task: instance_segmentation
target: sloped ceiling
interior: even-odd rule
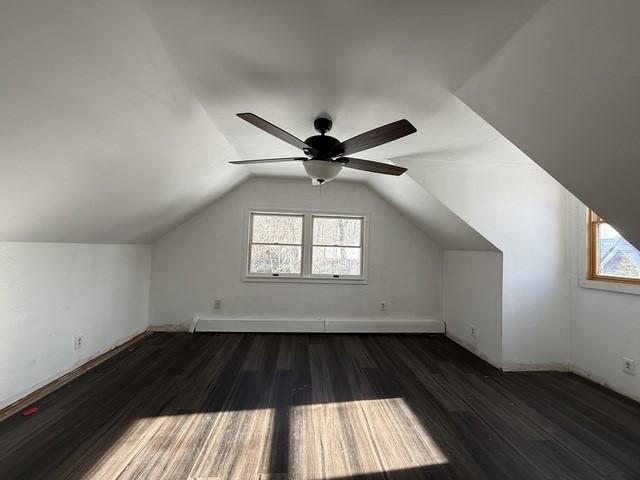
[[[4,102],[0,112],[0,188],[4,194],[0,209],[0,240],[96,242],[150,242],[252,174],[302,175],[300,165],[283,165],[279,171],[227,165],[230,159],[286,155],[299,153],[233,116],[238,111],[252,111],[304,138],[312,133],[312,119],[324,111],[334,116],[334,136],[345,138],[390,121],[408,117],[418,128],[418,134],[362,155],[373,160],[425,152],[442,152],[473,147],[473,139],[462,135],[444,140],[428,129],[431,114],[454,92],[470,80],[545,2],[541,0],[487,0],[373,2],[369,0],[312,2],[288,1],[259,2],[142,0],[138,1],[39,0],[0,3],[0,90]],[[429,201],[429,193],[419,193],[409,178],[373,178],[361,172],[348,172],[344,177],[368,182],[424,226],[431,207],[423,209],[408,197]]]
[[[633,0],[556,0],[543,7],[478,74],[474,75],[457,93],[462,100],[574,194],[620,231],[630,241],[640,248],[640,2]]]
[[[234,149],[216,127],[202,106],[185,85],[156,36],[145,13],[134,2],[112,1],[48,1],[4,2],[0,3],[0,155],[1,171],[0,240],[90,242],[147,242],[193,212],[196,207],[214,199],[248,175],[241,169],[224,168],[224,160],[236,157]]]
[[[484,251],[501,251],[497,247],[454,213],[438,199],[410,176],[405,174],[397,179],[393,189],[389,189],[389,183],[381,176],[369,176],[366,183],[375,191],[419,228],[430,238],[443,248],[451,250]]]

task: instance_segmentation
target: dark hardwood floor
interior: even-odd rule
[[[30,417],[12,416],[0,424],[0,479],[45,479],[341,479],[640,479],[640,405],[568,373],[501,373],[443,337],[354,335],[154,334],[141,341],[133,352],[122,352],[38,402],[40,412]]]

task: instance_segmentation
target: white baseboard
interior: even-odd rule
[[[327,319],[325,322],[325,333],[426,333],[441,334],[445,333],[445,326],[443,322],[439,320],[433,320],[427,319],[423,320],[387,319]]]
[[[179,325],[151,325],[147,327],[147,331],[154,332],[184,332],[188,331],[189,326]]]
[[[210,319],[198,317],[195,327],[195,332],[239,332],[284,333],[324,333],[324,321],[320,319],[217,319]]]
[[[246,332],[299,333],[444,333],[445,329],[443,321],[437,320],[373,319],[222,319],[196,317],[193,323],[196,332]]]

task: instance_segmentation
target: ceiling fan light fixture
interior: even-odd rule
[[[365,132],[342,142],[335,138],[325,134],[331,129],[332,120],[325,115],[315,119],[314,126],[320,134],[312,136],[303,141],[273,124],[252,113],[247,112],[236,114],[242,119],[275,137],[303,151],[306,157],[267,158],[259,159],[230,161],[234,164],[256,164],[290,162],[302,162],[307,174],[312,180],[312,185],[319,185],[332,180],[345,168],[395,176],[402,175],[407,169],[399,166],[351,157],[351,154],[376,147],[393,141],[416,132],[416,128],[406,119],[399,120]]]
[[[319,183],[324,183],[335,179],[342,169],[341,165],[329,161],[312,159],[302,162],[308,176],[313,180],[315,180]]]

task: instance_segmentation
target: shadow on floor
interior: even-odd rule
[[[0,424],[0,470],[2,479],[161,478],[259,478],[265,478],[398,479],[601,478],[605,475],[632,478],[640,471],[636,450],[640,429],[640,409],[636,404],[570,375],[553,373],[503,374],[443,337],[372,335],[180,334],[154,334],[141,341],[134,352],[122,352],[38,402],[41,412],[31,417],[13,416]]]

